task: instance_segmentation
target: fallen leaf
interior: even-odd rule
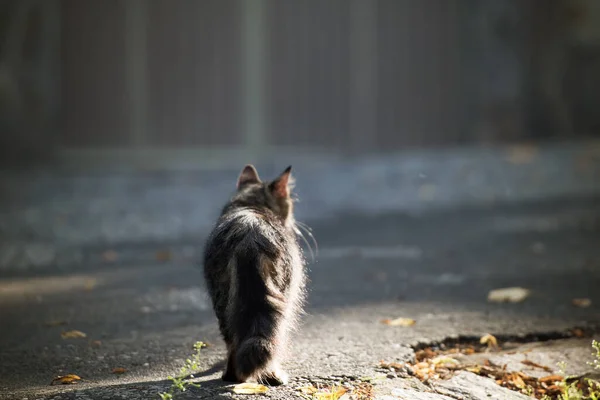
[[[401,326],[406,327],[414,325],[417,322],[413,319],[407,318],[397,318],[395,319],[385,319],[380,322],[382,323],[391,326]]]
[[[59,376],[53,379],[50,385],[65,384],[73,384],[77,383],[82,379],[78,376],[73,374],[63,376]]]
[[[63,320],[51,320],[46,322],[45,321],[45,326],[51,327],[58,326],[66,325],[67,323],[67,321]]]
[[[546,366],[544,366],[529,360],[522,360],[521,362],[522,364],[536,368],[542,369],[545,371],[550,373],[554,371],[550,368]]]
[[[491,290],[488,295],[488,302],[497,302],[499,303],[506,302],[516,303],[521,302],[527,298],[530,294],[530,290],[525,288],[517,287],[510,287],[508,288],[503,288],[499,289]]]
[[[163,251],[159,251],[156,253],[156,257],[157,261],[162,262],[166,262],[170,260],[171,258],[171,252],[167,250],[161,250]]]
[[[430,363],[436,366],[445,366],[448,364],[456,365],[460,364],[459,361],[451,357],[445,356],[439,356],[435,358],[433,358]]]
[[[381,360],[379,365],[381,368],[388,369],[392,368],[395,370],[400,370],[405,367],[403,366],[405,365],[398,363],[394,362],[388,363],[382,360]]]
[[[99,340],[95,340],[91,342],[91,345],[94,347],[100,347],[102,344],[103,343]]]
[[[312,386],[306,386],[298,388],[297,390],[304,394],[311,395],[317,392],[318,390],[317,388],[311,385]]]
[[[85,338],[87,335],[84,333],[80,331],[76,330],[72,330],[70,331],[65,331],[61,332],[61,335],[63,339],[81,338]]]
[[[576,328],[572,330],[572,334],[576,337],[580,338],[584,338],[586,336],[584,331],[580,328]]]
[[[532,162],[536,158],[538,151],[537,147],[530,145],[516,145],[518,146],[513,146],[508,150],[507,159],[509,163],[517,165],[527,164]]]
[[[84,284],[84,288],[86,291],[90,291],[93,290],[96,285],[97,282],[96,279],[87,279]]]
[[[484,345],[487,345],[488,348],[496,348],[498,347],[498,343],[496,337],[490,334],[486,334],[480,338],[480,343]]]
[[[333,387],[330,389],[323,389],[316,392],[312,394],[313,399],[320,400],[337,400],[346,393],[346,389],[340,386],[338,387]]]
[[[128,371],[124,368],[120,367],[117,368],[114,368],[111,372],[111,373],[116,374],[122,374]]]
[[[257,383],[241,383],[233,387],[233,392],[237,394],[259,394],[268,392],[268,387]]]
[[[105,262],[109,262],[110,263],[115,262],[118,258],[118,253],[112,250],[108,250],[103,253],[102,252],[102,257]]]
[[[587,298],[576,298],[572,300],[572,304],[577,307],[584,308],[590,307],[592,303],[591,299]]]
[[[352,390],[352,397],[347,394],[343,395],[340,400],[348,399],[373,399],[374,397],[373,388],[373,384],[366,382],[362,382],[354,386]]]
[[[548,376],[539,378],[538,380],[539,382],[548,383],[562,382],[564,379],[564,377],[559,375],[550,375]]]

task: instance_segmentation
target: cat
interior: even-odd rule
[[[269,182],[262,182],[255,168],[249,164],[243,168],[237,181],[237,191],[223,209],[206,243],[204,254],[204,276],[222,336],[227,346],[227,363],[221,379],[230,382],[256,381],[274,386],[288,383],[288,375],[281,367],[289,337],[303,311],[306,281],[304,257],[296,237],[299,233],[293,213],[291,165],[274,180]]]

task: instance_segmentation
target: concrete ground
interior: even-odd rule
[[[589,329],[593,337],[600,339],[596,324],[600,322],[600,203],[596,197],[560,201],[524,203],[409,215],[395,212],[385,215],[340,214],[311,223],[320,251],[308,267],[311,281],[307,314],[295,338],[287,366],[292,378],[289,386],[272,389],[265,395],[272,399],[300,398],[297,388],[311,382],[317,386],[383,375],[376,381],[374,397],[389,399],[508,399],[525,397],[499,387],[494,381],[465,372],[429,387],[411,378],[396,377],[378,368],[379,361],[409,361],[414,354],[411,344],[435,341],[458,335],[522,335],[536,333],[539,339],[556,339],[574,326]],[[94,247],[77,268],[17,269],[0,281],[0,399],[158,399],[158,393],[169,388],[167,376],[176,373],[198,339],[211,345],[202,351],[201,386],[176,395],[176,399],[245,397],[231,394],[231,388],[218,380],[224,351],[196,261],[204,238],[168,243]],[[539,347],[537,356],[553,369],[557,361],[566,361],[570,368],[584,368],[591,351],[591,338],[530,344]],[[518,304],[495,304],[485,301],[491,289],[516,286],[532,289],[530,297]],[[75,374],[84,379],[76,385],[49,386],[56,375]],[[382,325],[381,319],[400,317],[415,318],[416,324],[407,328]],[[593,304],[586,309],[572,306],[573,298],[590,298]],[[63,339],[60,332],[78,330],[87,334],[85,338]],[[126,368],[125,374],[112,374],[113,368]]]

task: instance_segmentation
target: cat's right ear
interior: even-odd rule
[[[238,189],[247,184],[256,183],[261,183],[259,176],[254,166],[249,164],[244,167],[239,176],[237,183],[237,187]]]

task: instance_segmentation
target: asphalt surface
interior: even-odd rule
[[[299,397],[294,389],[308,380],[317,382],[377,375],[376,366],[380,360],[407,361],[413,354],[410,344],[439,340],[458,335],[556,333],[580,326],[595,328],[600,319],[600,202],[591,198],[409,215],[393,214],[376,216],[342,215],[311,222],[320,249],[315,262],[309,263],[310,287],[308,312],[295,338],[287,366],[292,379],[289,387],[269,390],[270,399]],[[202,353],[201,387],[179,394],[174,398],[235,398],[219,379],[224,350],[195,259],[199,252],[185,252],[186,247],[201,249],[202,236],[173,244],[168,255],[163,254],[164,246],[147,244],[120,249],[102,248],[104,256],[92,257],[71,270],[22,271],[0,280],[0,399],[155,399],[171,385],[166,377],[175,373],[192,351],[192,344],[199,339],[210,344]],[[381,394],[396,398],[436,398],[479,398],[426,393],[424,386],[404,387],[404,379],[396,378],[382,385]],[[532,289],[531,296],[519,304],[493,304],[485,301],[491,289],[516,286]],[[56,375],[75,374],[84,379],[76,385],[49,386]],[[398,317],[414,318],[417,322],[412,327],[389,327],[379,320]],[[78,330],[86,334],[86,338],[62,339],[61,331]],[[590,298],[593,306],[579,309],[571,304],[573,298]],[[149,249],[158,253],[155,258],[130,256]],[[484,392],[488,384],[473,383],[467,378],[461,384],[478,386]],[[125,374],[112,374],[113,368],[126,368]],[[125,263],[118,254],[130,254]]]

